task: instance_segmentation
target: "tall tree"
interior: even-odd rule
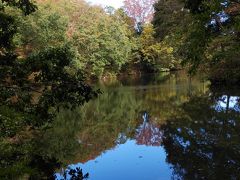
[[[159,39],[163,39],[166,36],[172,34],[176,34],[176,30],[182,28],[185,24],[188,18],[187,16],[188,14],[186,10],[184,8],[184,4],[185,3],[180,0],[160,0],[154,4],[154,7],[155,11],[152,23],[153,23],[156,32],[155,37]]]
[[[66,44],[38,50],[38,51],[26,58],[18,57],[15,52],[15,44],[13,40],[19,27],[15,17],[14,17],[7,11],[6,6],[21,8],[25,15],[35,10],[28,7],[36,7],[28,1],[10,1],[2,4],[6,10],[0,10],[0,17],[2,17],[0,24],[0,89],[0,108],[8,107],[14,110],[18,113],[24,114],[23,124],[31,126],[42,125],[52,119],[54,112],[49,113],[49,109],[52,108],[57,111],[59,107],[72,107],[83,104],[84,102],[89,100],[95,93],[93,93],[92,88],[85,83],[83,76],[79,69],[76,69],[73,65],[77,55],[70,45]],[[16,120],[11,116],[0,113],[0,129],[4,136],[9,134],[9,127],[16,126]],[[10,133],[12,137],[18,132]],[[24,4],[17,4],[21,2]],[[20,15],[19,18],[23,18]],[[31,118],[27,117],[31,115]]]
[[[10,6],[11,7],[16,7],[22,10],[22,12],[26,15],[30,14],[36,10],[36,6],[31,1],[27,0],[22,0],[18,1],[14,0],[11,1],[3,0],[1,1],[0,2],[0,20],[1,18],[0,25],[0,67],[7,64],[11,60],[14,58],[14,54],[13,50],[14,50],[13,38],[17,30],[17,25],[15,21],[14,17],[9,14],[5,13],[5,9]],[[0,72],[1,77],[3,77],[1,73]]]
[[[231,82],[235,82],[240,81],[240,75],[239,71],[240,67],[239,55],[240,51],[239,40],[240,25],[239,21],[240,15],[240,5],[239,1],[215,1],[207,2],[203,1],[199,2],[198,6],[196,8],[196,4],[190,3],[194,1],[188,0],[186,5],[190,10],[192,18],[192,21],[188,27],[188,37],[185,43],[182,48],[181,52],[184,58],[185,63],[191,66],[191,71],[196,71],[199,67],[203,69],[209,73],[209,77],[212,81]]]

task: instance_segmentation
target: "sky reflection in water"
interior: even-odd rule
[[[153,81],[141,79],[133,82],[128,79],[122,84],[107,88],[102,97],[86,106],[83,112],[88,120],[86,123],[93,122],[93,124],[87,125],[77,136],[79,141],[85,149],[79,156],[78,161],[68,166],[72,169],[79,167],[85,172],[90,174],[90,180],[155,180],[182,179],[236,179],[240,178],[240,136],[239,132],[240,124],[239,97],[237,93],[232,94],[231,91],[218,91],[214,89],[208,90],[208,84],[202,81],[187,78],[186,76],[177,73],[169,76],[153,77]],[[56,173],[56,179],[61,179],[61,173]],[[89,109],[93,108],[97,110],[93,112]]]
[[[215,109],[218,111],[222,111],[228,109],[226,108],[233,109],[236,111],[240,112],[240,108],[239,104],[240,98],[239,96],[230,96],[229,99],[229,106],[228,103],[228,96],[226,95],[222,95],[224,96],[220,97],[216,104],[215,106],[214,104]]]
[[[130,179],[134,180],[135,179],[148,180],[152,178],[157,180],[168,179],[171,175],[172,171],[169,166],[165,161],[166,154],[162,147],[153,147],[142,145],[137,145],[135,140],[129,140],[124,144],[119,145],[112,150],[108,150],[100,156],[95,159],[88,162],[84,164],[80,163],[79,164],[71,165],[70,164],[71,168],[81,167],[85,172],[89,172],[90,176],[89,180],[113,180],[111,179],[117,180]],[[59,179],[59,173],[58,175],[58,180]]]
[[[90,174],[89,180],[112,180],[135,179],[148,180],[152,178],[156,180],[168,179],[172,175],[172,170],[170,166],[165,159],[166,153],[163,147],[161,147],[162,137],[162,133],[159,128],[150,122],[149,121],[149,115],[145,111],[142,116],[143,122],[136,130],[134,139],[127,139],[123,144],[119,144],[123,141],[121,139],[126,137],[119,133],[119,137],[116,141],[117,145],[112,149],[106,151],[96,158],[96,159],[88,161],[87,163],[81,163],[69,165],[68,168],[72,169],[81,168]],[[63,177],[61,173],[56,173],[56,179],[61,180]],[[70,176],[67,176],[67,179],[70,179]]]

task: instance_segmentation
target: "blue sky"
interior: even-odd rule
[[[115,8],[120,8],[123,4],[123,0],[86,0],[86,1],[91,3],[94,4],[105,6],[113,6]]]

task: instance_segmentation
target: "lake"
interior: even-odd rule
[[[68,168],[63,168],[55,173],[56,179],[62,179],[64,173],[68,180],[71,176],[66,174],[72,169],[81,168],[84,173],[89,173],[89,180],[156,180],[179,179],[240,179],[240,112],[239,97],[237,91],[220,88],[211,88],[209,83],[200,77],[190,78],[183,72],[176,73],[164,73],[156,75],[145,75],[139,78],[127,77],[117,82],[101,84],[100,88],[103,92],[97,99],[90,102],[73,112],[68,111],[64,111],[59,114],[56,122],[61,123],[64,119],[66,124],[70,123],[70,126],[66,125],[62,126],[59,130],[67,131],[63,128],[72,129],[74,137],[63,136],[63,141],[70,142],[74,140],[78,142],[78,147],[73,154],[73,160],[68,162]],[[58,129],[60,124],[56,123]]]
[[[76,179],[81,172],[91,180],[141,180],[200,179],[226,179],[235,180],[240,179],[240,92],[238,87],[214,87],[200,75],[193,78],[188,77],[185,72],[179,72],[143,75],[139,77],[126,76],[118,81],[102,82],[97,85],[102,91],[99,97],[73,110],[60,109],[51,128],[43,129],[34,140],[28,141],[24,144],[17,146],[19,155],[9,161],[14,161],[15,165],[1,173],[12,174],[11,179],[17,179],[16,174],[21,175],[21,179]],[[23,165],[27,158],[32,163]]]

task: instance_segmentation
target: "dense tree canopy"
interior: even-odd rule
[[[154,6],[155,12],[153,20],[153,22],[152,22],[155,28],[156,34],[154,35],[158,38],[163,38],[167,35],[170,35],[171,33],[175,33],[177,29],[181,28],[181,22],[182,24],[186,17],[186,12],[184,9],[184,3],[179,0],[164,0],[162,1],[158,1]]]
[[[68,44],[58,45],[54,43],[55,47],[47,46],[38,49],[36,48],[34,52],[26,57],[19,57],[16,52],[15,49],[14,39],[19,26],[14,16],[9,15],[6,5],[16,6],[21,9],[30,2],[26,1],[26,4],[8,3],[4,4],[5,10],[0,12],[5,18],[2,24],[1,36],[3,40],[1,44],[0,75],[1,73],[0,88],[0,106],[4,109],[13,108],[12,112],[18,113],[21,117],[21,121],[19,123],[25,126],[40,126],[50,121],[58,108],[62,106],[70,108],[82,104],[97,94],[91,90],[93,89],[85,83],[82,72],[73,65],[76,58],[76,54],[71,45]],[[14,119],[12,119],[9,113],[0,116],[1,122],[1,133],[5,136],[9,135],[14,136],[17,132],[9,132],[8,126],[9,127],[14,129]],[[23,8],[24,12],[31,12],[27,9]],[[36,31],[33,36],[38,37]],[[27,23],[30,27],[29,31],[32,27]],[[46,31],[50,31],[51,27]],[[48,18],[46,21],[50,21]],[[52,108],[50,113],[50,108]]]
[[[196,11],[196,7],[192,9],[194,13],[192,14],[193,20],[193,24],[188,28],[191,28],[189,35],[185,44],[182,52],[187,61],[192,67],[192,71],[198,67],[204,66],[208,68],[210,72],[210,78],[214,81],[227,81],[232,78],[232,82],[238,81],[239,77],[238,72],[239,62],[238,58],[239,50],[239,39],[238,35],[239,29],[239,17],[237,12],[239,12],[238,3],[231,1],[227,3],[223,1],[221,5],[219,1],[215,1],[207,3],[201,3],[197,9],[200,11]],[[220,75],[222,70],[225,72],[225,75]]]
[[[142,66],[143,71],[150,72],[168,71],[174,69],[178,68],[178,63],[176,59],[174,58],[173,53],[174,49],[173,48],[169,43],[165,41],[157,42],[154,37],[155,33],[155,32],[152,25],[145,25],[143,29],[143,31],[137,40],[138,48],[138,49],[135,54],[135,63],[140,63]]]
[[[93,8],[88,11],[78,18],[77,22],[80,23],[75,25],[76,31],[73,35],[73,41],[80,55],[79,64],[88,69],[89,73],[93,73],[93,75],[100,76],[107,72],[117,73],[121,69],[122,65],[126,63],[128,59],[131,52],[132,46],[129,35],[131,33],[125,23],[119,20],[117,16],[113,15],[110,16],[104,13],[104,11],[99,8]],[[88,22],[91,16],[92,21]]]
[[[184,1],[178,0],[173,0],[169,1],[160,1],[154,5],[156,10],[153,22],[156,33],[156,37],[162,40],[167,38],[175,43],[178,54],[182,57],[184,65],[188,66],[191,73],[195,72],[200,69],[205,71],[212,82],[225,82],[233,83],[239,81],[239,44],[239,18],[240,6],[238,1],[208,1],[210,2],[202,1],[196,1],[188,0]]]

